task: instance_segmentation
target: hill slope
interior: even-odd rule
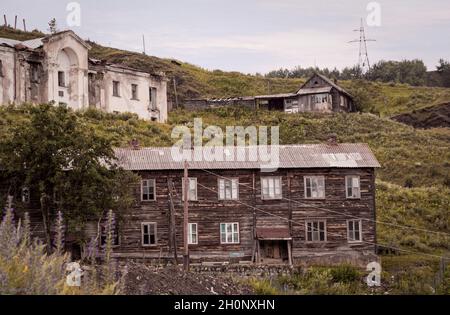
[[[102,46],[90,41],[92,48],[89,54],[93,58],[105,60],[114,63],[121,63],[147,72],[161,71],[165,72],[169,78],[168,89],[169,99],[174,101],[174,78],[176,83],[180,104],[185,99],[203,97],[220,97],[247,96],[291,92],[295,91],[306,79],[267,78],[260,75],[249,75],[237,72],[226,72],[219,70],[210,71],[188,63],[169,59],[164,59],[133,52]],[[402,84],[391,84],[362,81],[344,81],[339,83],[356,96],[364,111],[376,113],[382,116],[390,116],[403,113],[446,102],[450,102],[450,88],[414,87]],[[25,40],[45,36],[40,31],[26,32],[0,27],[0,36],[20,40]]]

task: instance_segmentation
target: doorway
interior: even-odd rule
[[[288,262],[288,241],[284,240],[260,240],[261,256],[261,260],[266,263],[269,262]]]

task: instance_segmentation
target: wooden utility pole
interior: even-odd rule
[[[176,83],[176,79],[174,76],[173,81],[174,89],[175,101],[176,107],[178,110],[179,105],[178,107],[178,99],[177,90]]]
[[[25,33],[27,31],[26,28],[26,22],[24,17],[23,21],[23,25]]]
[[[170,223],[169,228],[169,253],[170,251],[171,253],[173,249],[174,259],[174,265],[178,265],[177,245],[176,240],[176,228],[175,209],[173,201],[173,194],[172,196],[173,184],[172,179],[168,179],[168,183],[169,203],[169,211],[170,209],[169,219]]]
[[[183,182],[184,188],[183,192],[184,202],[183,223],[184,229],[183,227],[184,245],[184,267],[185,271],[189,271],[189,259],[188,236],[188,228],[189,224],[188,217],[188,191],[189,187],[188,176],[188,164],[186,160],[184,163],[184,175]]]
[[[16,31],[17,27],[17,14],[15,17],[15,21],[14,28]]]
[[[4,26],[7,27],[8,26],[7,21],[6,14],[4,14]]]

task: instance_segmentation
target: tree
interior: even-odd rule
[[[56,18],[52,18],[48,23],[49,29],[48,27],[48,31],[52,34],[53,34],[57,32],[58,32],[57,27],[57,25]]]
[[[58,210],[64,212],[64,220],[68,231],[74,234],[78,240],[82,240],[84,233],[83,227],[86,222],[100,218],[106,209],[114,209],[118,216],[130,207],[132,200],[131,191],[122,187],[131,187],[130,183],[137,180],[134,175],[119,168],[116,164],[111,142],[97,134],[94,129],[80,123],[75,113],[63,105],[44,104],[36,106],[25,105],[25,111],[29,113],[30,119],[19,125],[13,127],[10,133],[0,140],[0,160],[7,174],[11,186],[20,187],[27,186],[31,192],[39,193],[40,199],[40,210],[44,227],[47,249],[51,251],[50,223]]]
[[[437,71],[441,79],[442,85],[445,87],[450,87],[450,63],[447,61],[443,59],[441,59],[439,60],[439,64],[436,68]]]

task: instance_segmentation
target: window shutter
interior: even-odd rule
[[[237,179],[233,179],[231,182],[232,184],[232,199],[237,199],[238,197],[238,181]]]
[[[224,191],[225,189],[224,185],[225,187],[224,179],[219,179],[219,199],[223,200],[224,198],[225,200],[225,195]]]

